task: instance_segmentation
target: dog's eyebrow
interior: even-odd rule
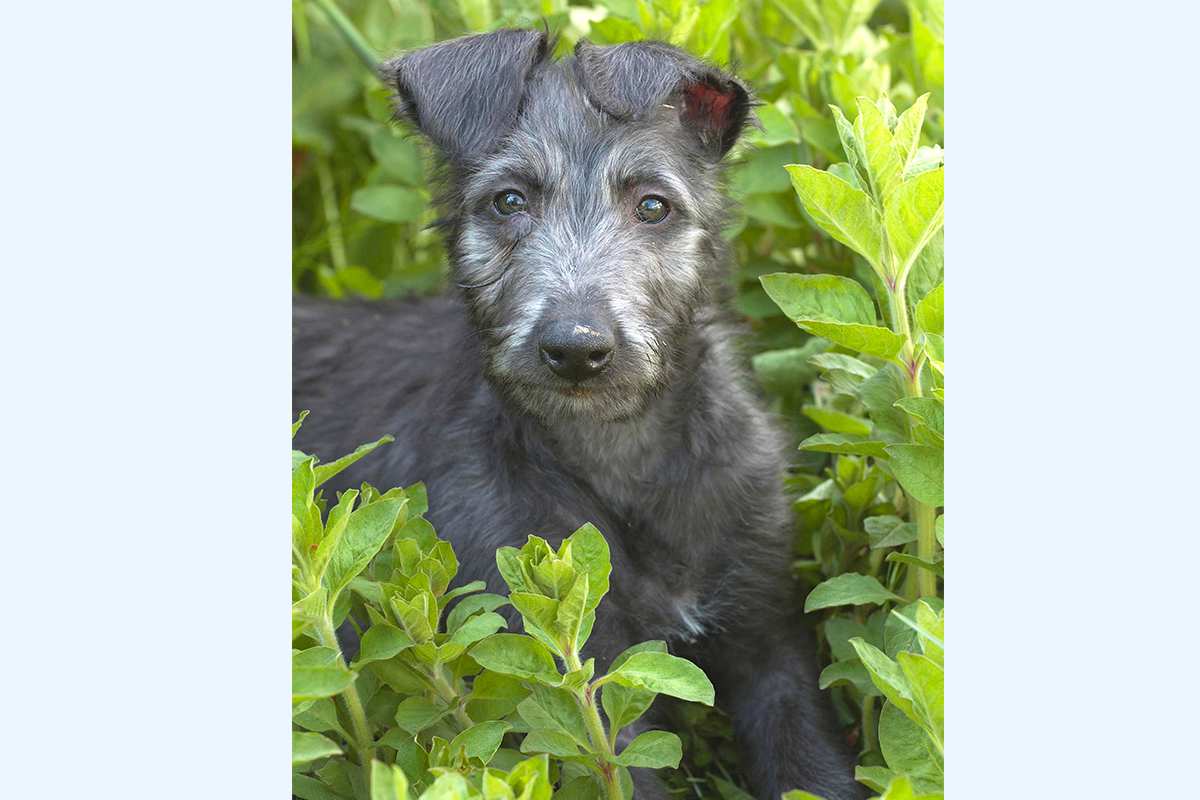
[[[528,188],[538,189],[542,187],[543,179],[527,161],[501,157],[493,160],[472,175],[466,200],[472,202],[479,200],[503,185],[516,183]]]
[[[614,182],[620,186],[625,187],[641,184],[660,187],[673,196],[675,200],[683,205],[685,210],[697,207],[695,197],[690,187],[676,175],[668,171],[657,169],[645,169],[634,166],[629,168],[620,170],[613,176]]]

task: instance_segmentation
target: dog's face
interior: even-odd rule
[[[446,208],[454,277],[465,295],[484,348],[486,371],[493,384],[528,412],[544,418],[583,416],[611,421],[637,415],[668,382],[694,313],[721,280],[723,199],[719,187],[719,163],[745,122],[749,101],[745,92],[735,81],[664,44],[644,43],[607,48],[580,45],[574,59],[556,63],[545,60],[545,39],[538,33],[505,31],[443,44],[402,58],[392,64],[403,110],[437,144],[447,165]],[[452,107],[458,123],[443,117]]]

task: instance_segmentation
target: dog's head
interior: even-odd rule
[[[441,204],[451,252],[453,280],[461,287],[484,346],[487,376],[507,396],[538,417],[581,415],[612,420],[635,416],[670,381],[694,314],[725,281],[720,231],[727,205],[719,188],[720,163],[747,122],[751,98],[734,78],[658,41],[603,47],[581,42],[572,58],[553,62],[545,33],[507,30],[446,42],[399,57],[384,66],[385,77],[397,90],[397,111],[431,140],[445,169]]]

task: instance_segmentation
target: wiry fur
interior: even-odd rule
[[[629,644],[656,638],[700,663],[716,684],[718,703],[731,714],[756,794],[774,800],[786,789],[803,788],[832,799],[863,796],[852,778],[852,758],[816,685],[817,663],[789,572],[789,513],[781,488],[783,441],[765,413],[733,344],[736,328],[729,311],[729,253],[719,233],[728,205],[720,190],[720,161],[747,119],[749,96],[733,78],[659,42],[604,49],[581,44],[575,59],[551,62],[541,33],[508,31],[450,42],[403,56],[384,69],[398,85],[401,112],[437,145],[446,177],[440,201],[457,293],[433,300],[338,304],[296,297],[294,310],[294,406],[312,411],[296,446],[329,458],[388,432],[399,440],[339,475],[331,491],[367,481],[386,487],[424,480],[430,493],[430,520],[460,555],[462,580],[485,579],[493,591],[501,587],[493,553],[535,532],[555,542],[588,521],[607,535],[613,558],[613,581],[587,649],[601,669]],[[550,372],[538,358],[537,335],[548,318],[611,325],[617,343],[609,369],[578,387]],[[631,210],[645,193],[668,198],[672,214],[657,226],[637,222]],[[513,187],[529,198],[528,214],[502,218],[491,206],[496,193]],[[639,798],[663,793],[651,775],[637,777]]]

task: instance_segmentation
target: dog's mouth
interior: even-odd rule
[[[585,399],[590,397],[595,393],[593,388],[579,384],[576,384],[564,387],[559,387],[556,391],[567,397],[579,399]]]

